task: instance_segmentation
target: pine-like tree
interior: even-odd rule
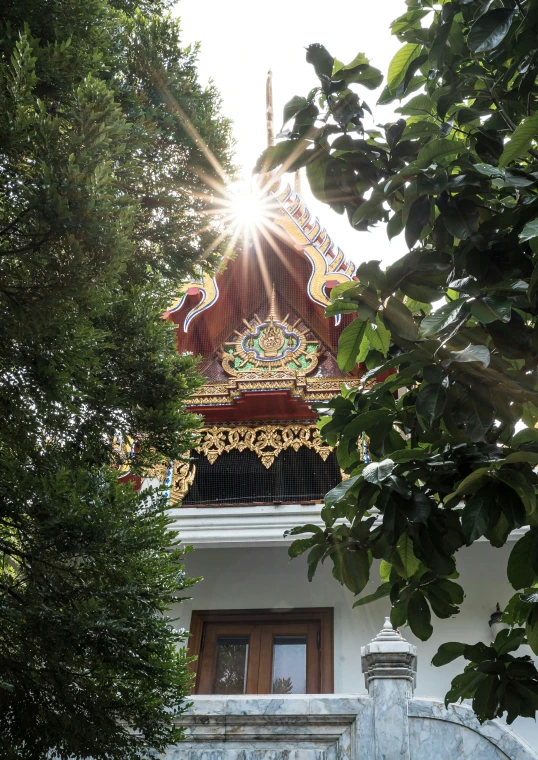
[[[172,328],[159,317],[214,236],[215,224],[206,204],[218,171],[205,155],[202,139],[227,171],[230,167],[230,126],[220,115],[217,93],[197,83],[196,48],[181,47],[178,23],[167,15],[166,3],[123,0],[4,0],[0,9],[0,373],[0,553],[0,727],[2,757],[29,760],[45,758],[143,758],[178,738],[174,720],[186,692],[187,672],[179,633],[173,631],[166,610],[187,585],[162,496],[149,500],[118,480],[113,440],[139,437],[132,471],[187,451],[197,419],[184,411],[184,403],[198,382],[193,359],[177,354]],[[201,138],[185,128],[185,113]]]

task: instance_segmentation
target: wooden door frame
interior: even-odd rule
[[[188,647],[188,657],[199,658],[202,647],[202,639],[205,623],[236,623],[240,624],[281,622],[286,623],[319,621],[321,635],[320,650],[320,694],[334,694],[334,622],[333,608],[324,608],[302,608],[239,610],[193,610],[191,620]],[[199,677],[196,661],[191,661],[189,666],[193,675],[191,694],[197,693]]]

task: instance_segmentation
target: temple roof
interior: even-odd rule
[[[206,422],[283,419],[294,420],[316,418],[310,404],[330,398],[339,391],[343,381],[357,383],[359,372],[345,373],[339,369],[335,358],[340,333],[352,319],[352,315],[327,319],[324,314],[331,288],[354,279],[355,266],[332,241],[317,219],[313,218],[297,193],[287,186],[282,190],[269,190],[270,216],[256,228],[248,245],[221,264],[215,276],[206,275],[185,285],[184,292],[165,315],[177,325],[178,350],[203,357],[200,369],[206,380],[205,386],[192,398],[191,406],[204,415]]]
[[[267,235],[261,235],[235,257],[225,262],[225,268],[213,276],[206,274],[198,280],[184,284],[184,293],[170,308],[166,315],[177,325],[178,349],[210,357],[241,323],[267,306],[274,285],[281,307],[292,311],[302,318],[328,348],[334,352],[343,325],[339,318],[325,319],[324,310],[330,302],[329,297],[330,289],[339,283],[352,280],[355,272],[355,266],[334,243],[317,218],[313,218],[300,197],[288,186],[283,190],[269,193],[274,203],[273,225]]]

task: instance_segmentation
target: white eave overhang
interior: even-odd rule
[[[283,532],[297,526],[309,523],[325,527],[320,515],[323,504],[305,505],[293,504],[291,505],[270,505],[264,506],[175,508],[168,513],[173,520],[170,529],[177,530],[182,543],[193,545],[197,548],[229,548],[259,546],[289,546],[296,537],[285,537]]]
[[[197,549],[216,548],[265,547],[289,546],[296,537],[284,536],[286,530],[309,523],[325,528],[321,515],[322,504],[305,505],[295,504],[278,505],[235,507],[203,507],[193,508],[181,507],[170,510],[169,514],[173,521],[170,527],[178,532],[178,536],[183,544],[192,545]],[[512,532],[508,540],[512,542],[517,540],[526,532],[527,528],[522,528]]]

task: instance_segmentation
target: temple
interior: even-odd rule
[[[185,292],[170,309],[167,316],[176,326],[178,350],[203,357],[200,369],[206,381],[189,406],[204,416],[199,446],[191,454],[191,464],[178,464],[169,475],[172,502],[182,501],[183,505],[240,505],[317,502],[342,479],[334,451],[320,441],[313,404],[333,397],[344,383],[355,385],[360,384],[359,371],[341,373],[335,359],[338,339],[347,319],[323,317],[332,287],[352,279],[355,268],[288,185],[282,191],[272,193],[270,228],[228,261],[223,271],[186,285]]]
[[[170,497],[173,526],[184,543],[196,549],[187,559],[187,574],[201,579],[174,611],[179,625],[189,632],[188,649],[193,658],[193,704],[183,718],[188,741],[170,749],[169,760],[290,760],[424,760],[432,757],[534,760],[538,755],[498,720],[480,726],[469,707],[444,705],[430,696],[443,697],[460,668],[459,662],[437,669],[429,665],[440,643],[448,641],[486,641],[494,637],[496,604],[505,605],[512,593],[504,572],[511,545],[525,530],[515,530],[501,550],[480,539],[461,556],[458,566],[467,596],[459,616],[436,621],[434,636],[421,644],[408,632],[409,644],[387,624],[379,634],[379,622],[391,609],[386,598],[353,610],[353,595],[333,579],[328,562],[309,580],[304,556],[289,562],[290,528],[307,524],[325,529],[321,514],[324,494],[343,480],[334,450],[320,439],[317,426],[318,407],[339,392],[342,385],[361,386],[361,366],[346,374],[339,369],[335,358],[338,340],[350,317],[325,317],[332,288],[354,279],[355,267],[305,205],[296,189],[274,182],[267,189],[268,218],[264,234],[254,234],[212,274],[189,283],[165,315],[175,326],[178,350],[202,357],[200,368],[206,382],[189,403],[204,418],[199,438],[188,459],[171,464],[162,476]],[[534,722],[518,718],[514,728],[536,748],[538,733]],[[421,650],[417,670],[416,646]],[[363,442],[361,456],[369,456]]]

